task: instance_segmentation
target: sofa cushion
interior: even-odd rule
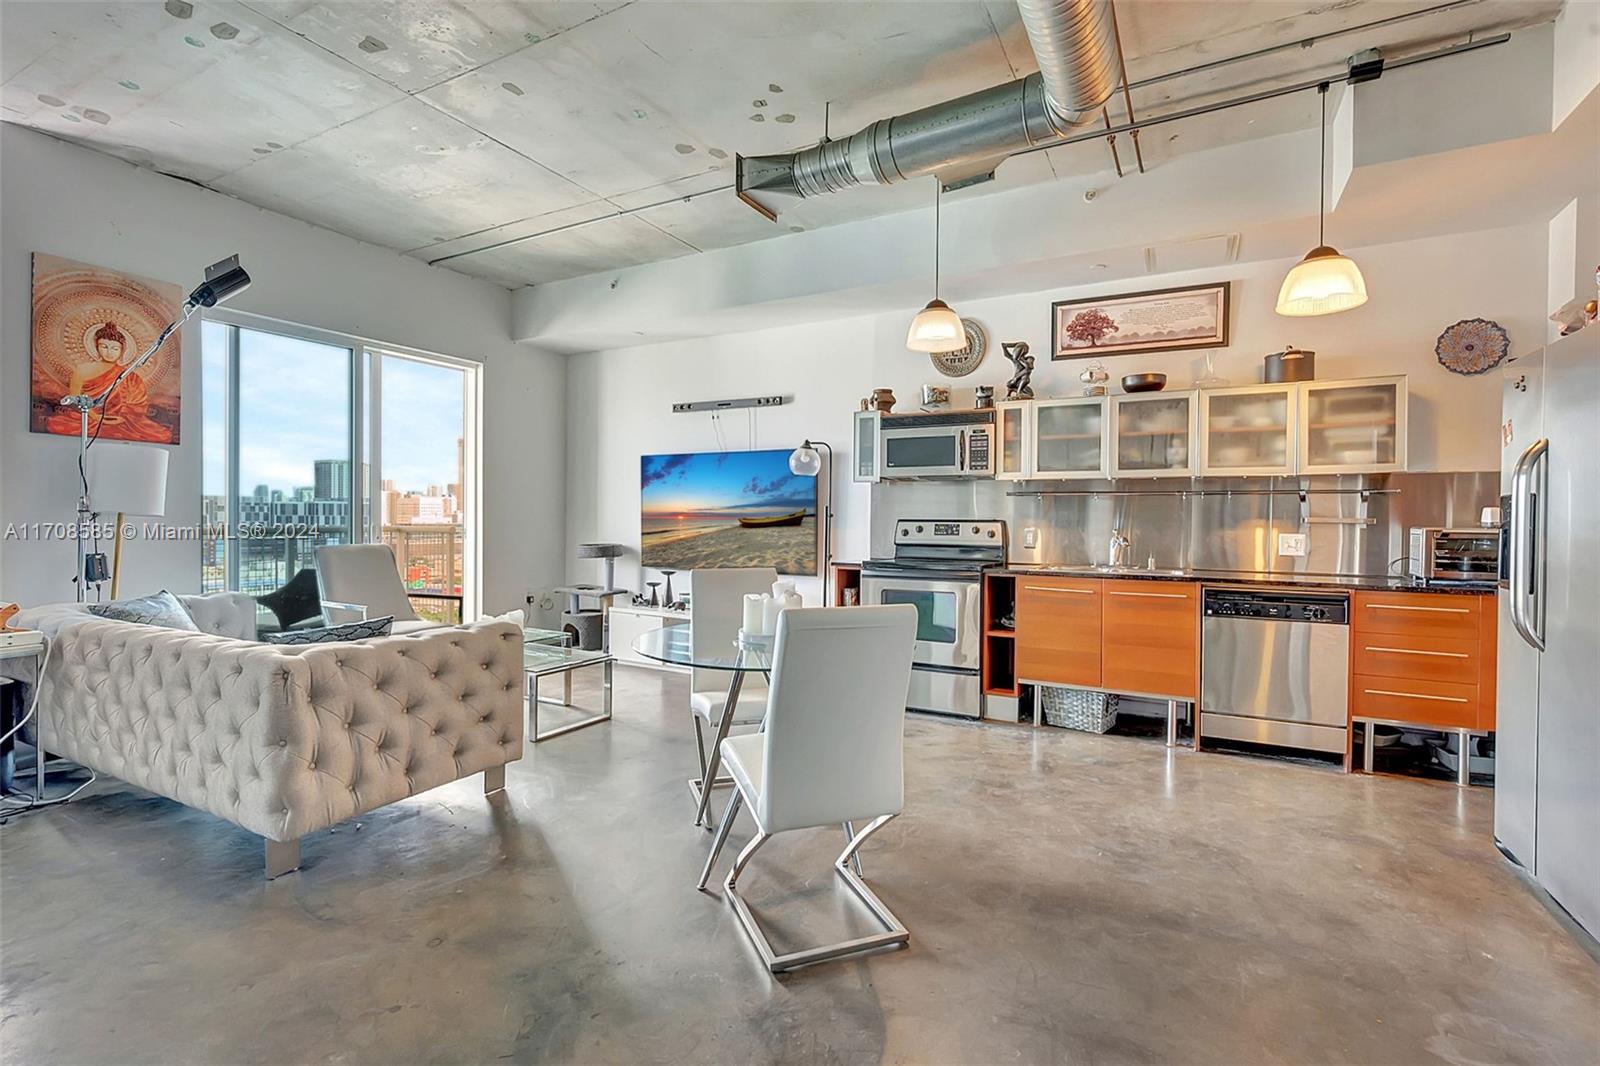
[[[265,634],[262,639],[266,643],[284,645],[300,645],[356,641],[389,635],[394,623],[393,615],[378,618],[315,628],[288,630]]]
[[[153,595],[137,598],[89,604],[88,611],[98,617],[193,632],[200,631],[176,595],[166,590]]]

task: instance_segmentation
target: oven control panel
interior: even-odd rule
[[[922,519],[922,520],[898,520],[895,528],[895,542],[897,549],[902,546],[939,545],[997,547],[1006,543],[1006,523],[1000,520],[966,520]]]

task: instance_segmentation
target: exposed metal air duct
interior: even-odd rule
[[[739,158],[737,188],[740,198],[771,218],[775,213],[750,194],[769,193],[809,198],[866,184],[889,184],[937,173],[948,187],[991,174],[995,166],[1013,154],[1064,140],[1108,102],[1121,79],[1112,0],[1018,0],[1019,10],[1041,70],[1036,74],[899,116],[877,120],[855,134],[789,154]]]

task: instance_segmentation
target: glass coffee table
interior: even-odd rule
[[[613,670],[615,658],[607,652],[578,649],[545,642],[531,642],[525,639],[523,652],[529,737],[532,743],[536,743],[579,730],[611,719],[613,706]],[[568,707],[572,706],[572,671],[589,667],[603,668],[603,712],[541,732],[539,726],[539,705],[545,703]],[[540,680],[556,675],[562,678],[562,696],[559,700],[540,696]],[[564,646],[566,635],[557,633]]]
[[[732,640],[709,651],[696,652],[691,625],[670,626],[641,634],[633,643],[633,650],[644,657],[657,661],[698,670],[724,671],[729,675],[729,686],[721,717],[715,724],[716,733],[708,756],[704,778],[691,781],[690,787],[698,802],[695,824],[712,828],[706,817],[712,788],[707,783],[718,783],[717,774],[720,767],[720,745],[731,729],[745,675],[751,671],[770,676],[773,653],[773,638],[747,643]]]

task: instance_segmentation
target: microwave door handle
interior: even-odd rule
[[[957,469],[964,472],[967,468],[967,431],[963,429],[958,431],[957,442],[958,449],[957,460]]]

